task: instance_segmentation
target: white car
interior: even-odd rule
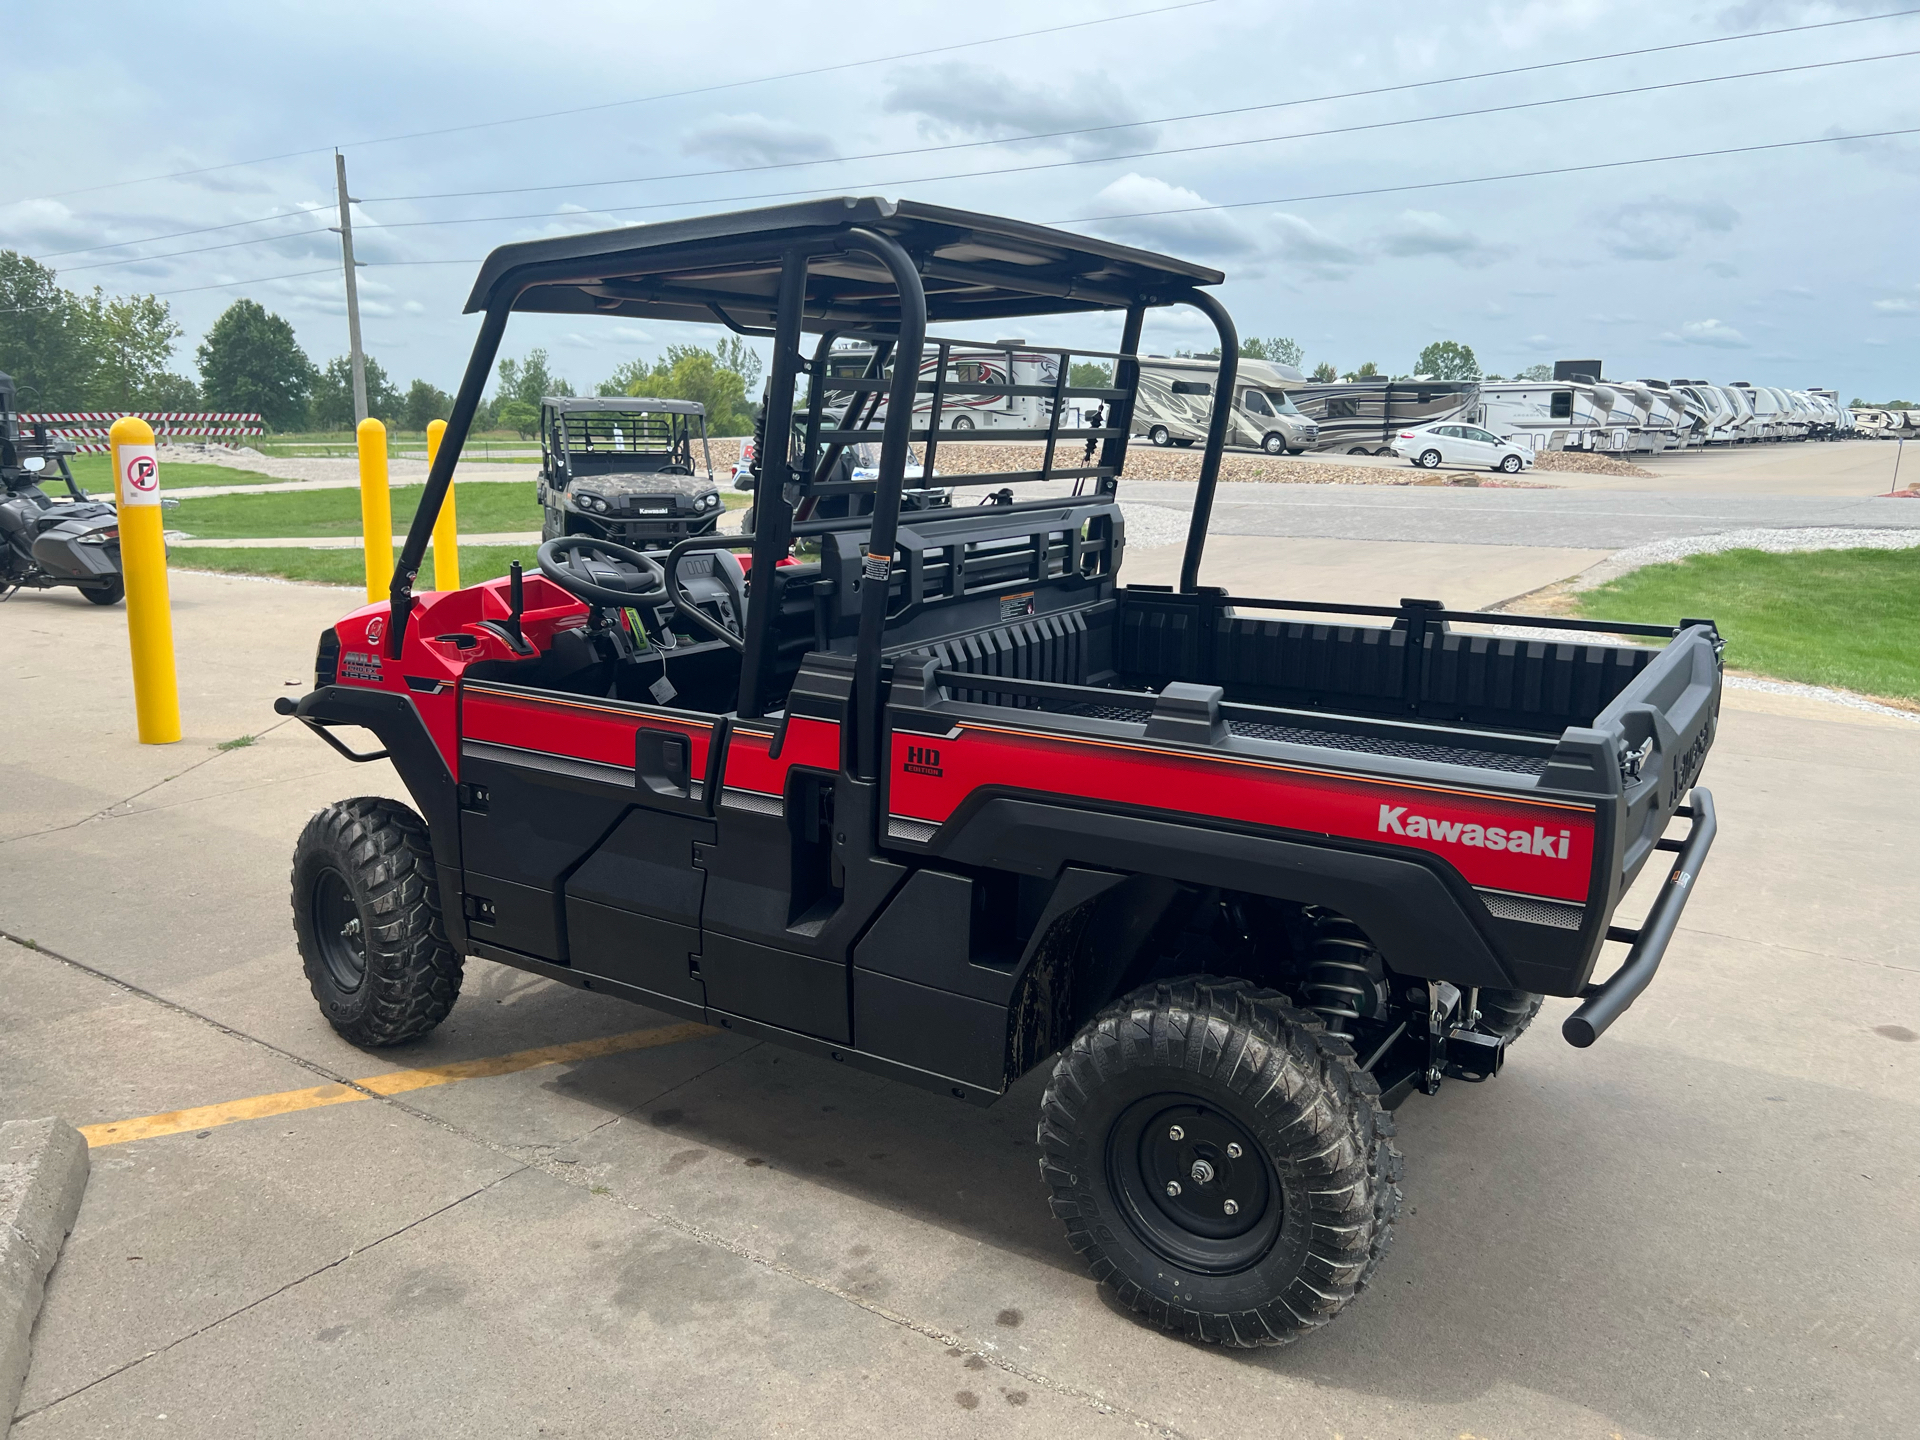
[[[1427,469],[1436,469],[1443,465],[1466,467],[1486,467],[1514,475],[1533,466],[1532,450],[1477,426],[1455,423],[1426,426],[1400,432],[1389,447],[1392,454]]]

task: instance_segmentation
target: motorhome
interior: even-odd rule
[[[1592,385],[1581,382],[1516,381],[1483,383],[1479,391],[1479,402],[1469,418],[1476,424],[1530,447],[1535,453],[1586,448],[1586,432],[1606,425],[1608,407],[1599,400]]]
[[[945,382],[939,386],[940,429],[959,431],[1000,429],[1045,430],[1050,423],[1054,397],[1040,393],[1007,393],[1022,390],[1040,391],[1058,388],[1060,353],[1029,348],[1027,340],[1014,338],[973,345],[953,344],[927,356],[921,363],[922,386],[914,411],[916,429],[926,424],[936,400],[935,388],[945,355]],[[828,356],[829,375],[858,379],[870,365],[874,347],[863,342],[841,342]],[[888,403],[883,395],[864,422],[867,428],[879,429]],[[852,392],[828,392],[827,407],[844,406]]]
[[[1481,387],[1478,381],[1445,381],[1416,377],[1409,380],[1365,380],[1300,386],[1291,392],[1296,407],[1319,426],[1316,448],[1362,455],[1389,455],[1391,443],[1399,430],[1466,417],[1477,406]]]
[[[1697,447],[1706,444],[1710,426],[1710,413],[1705,405],[1683,388],[1683,383],[1656,379],[1645,379],[1639,382],[1651,390],[1668,417],[1676,435],[1675,448]]]
[[[1751,409],[1754,419],[1753,438],[1765,441],[1777,441],[1785,437],[1786,431],[1784,408],[1772,392],[1747,381],[1737,381],[1729,388],[1745,398]]]
[[[1154,356],[1141,359],[1131,431],[1158,445],[1189,445],[1205,439],[1213,411],[1219,362],[1203,358],[1170,358]],[[1259,448],[1270,454],[1297,454],[1318,444],[1319,427],[1296,407],[1288,392],[1304,384],[1300,370],[1288,365],[1245,358],[1238,360],[1235,396],[1226,444],[1233,447]]]

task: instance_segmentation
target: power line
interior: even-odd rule
[[[329,145],[258,158],[99,184],[0,204],[19,204],[41,199],[55,199],[136,184],[175,179],[331,152],[336,149],[388,144],[591,113],[669,99],[682,98],[889,63],[1093,27],[1210,5],[1217,0],[1181,0],[1159,7],[896,54],[842,62],[795,71],[558,110],[426,130],[368,138],[341,145]]]
[[[1715,158],[1811,146],[1920,135],[1920,127],[1906,128],[1718,149],[1454,179],[1196,206],[1058,219],[1035,222],[1050,225],[1100,224],[1116,220],[1160,217],[1369,196],[1563,175],[1703,158]],[[333,272],[333,265],[315,270],[159,292],[160,296],[262,283]],[[443,264],[480,265],[483,259],[422,260],[366,262],[366,268]]]
[[[1483,117],[1575,103],[1848,66],[1920,55],[1920,49],[1622,88],[1607,91],[1482,107],[1434,115],[1398,118],[1302,132],[1158,148],[1108,155],[853,184],[716,197],[698,201],[678,200],[608,208],[600,212],[609,215],[687,206],[788,198],[821,193],[823,188],[872,191],[893,187],[986,178],[1252,146],[1405,127],[1453,119]],[[72,267],[67,273],[153,262],[253,244],[327,233],[322,229],[230,242],[162,254]],[[533,212],[521,214],[389,222],[363,222],[362,229],[424,228],[550,218],[579,212]]]
[[[1920,8],[1878,15],[1752,32],[1372,88],[1222,109],[962,142],[842,156],[624,178],[478,190],[369,197],[364,203],[386,203],[546,192],[742,174],[955,151],[1050,139],[1071,138],[1113,131],[1235,116],[1270,110],[1385,95],[1436,86],[1512,76],[1554,69],[1857,24],[1870,20],[1903,18],[1920,14]]]
[[[745,166],[644,177],[474,191],[372,197],[363,203],[385,203],[454,198],[471,198],[502,194],[536,193],[557,190],[591,188],[627,184],[654,183],[691,178],[703,178],[740,173],[750,173],[923,154],[930,154],[1084,135],[1250,113],[1380,95],[1489,78],[1497,78],[1618,59],[1629,58],[1866,23],[1872,21],[1906,18],[1920,13],[1919,8],[1881,14],[1758,31],[1582,57],[1375,88],[1232,108],[1046,132],[1037,132],[991,139],[811,160],[794,161],[755,166]],[[152,243],[294,218],[290,213],[101,245],[44,254],[33,258],[43,261],[75,254],[94,253],[135,245]],[[319,231],[304,231],[277,238],[290,238]],[[816,193],[819,188],[781,194]],[[303,215],[321,213],[317,210],[298,212]]]
[[[1474,177],[1246,201],[1035,222],[1050,225],[1096,224],[1114,220],[1148,218],[1418,191],[1459,186],[1589,172],[1692,159],[1722,157],[1809,146],[1905,136],[1920,134],[1920,126],[1900,129],[1726,148]]]

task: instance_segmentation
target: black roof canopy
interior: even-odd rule
[[[805,328],[891,327],[899,316],[895,285],[879,260],[851,247],[848,231],[863,227],[892,237],[920,267],[930,322],[943,323],[1094,311],[1172,303],[1196,288],[1222,283],[1222,272],[1165,256],[1038,225],[914,202],[868,197],[841,197],[501,246],[485,259],[465,310],[473,313],[514,292],[514,311],[610,315],[766,327],[773,320],[782,256],[795,246],[811,254]]]

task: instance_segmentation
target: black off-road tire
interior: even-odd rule
[[[1541,1010],[1545,997],[1540,994],[1510,989],[1483,989],[1479,991],[1477,1004],[1480,1012],[1482,1027],[1505,1036],[1509,1043],[1518,1038],[1530,1025]]]
[[[104,584],[83,587],[81,592],[90,602],[103,607],[117,604],[125,597],[124,578],[116,576]]]
[[[1278,994],[1235,981],[1191,977],[1158,983],[1117,1001],[1093,1019],[1059,1058],[1044,1096],[1038,1138],[1051,1208],[1094,1276],[1132,1310],[1164,1329],[1200,1341],[1244,1348],[1285,1344],[1330,1320],[1367,1285],[1389,1245],[1400,1202],[1401,1159],[1373,1077],[1358,1068],[1352,1048]],[[1169,1174],[1193,1180],[1193,1190],[1162,1204],[1156,1157],[1171,1160]],[[1180,1144],[1211,1160],[1217,1170],[1203,1180]],[[1230,1221],[1214,1198],[1247,1195]],[[1216,1142],[1237,1135],[1240,1160],[1222,1162],[1234,1150]]]
[[[400,1044],[424,1036],[448,1016],[459,994],[464,962],[447,941],[441,917],[435,864],[425,823],[410,808],[387,798],[361,797],[332,804],[312,817],[296,843],[291,880],[296,939],[310,987],[328,1022],[352,1044],[372,1048]]]

